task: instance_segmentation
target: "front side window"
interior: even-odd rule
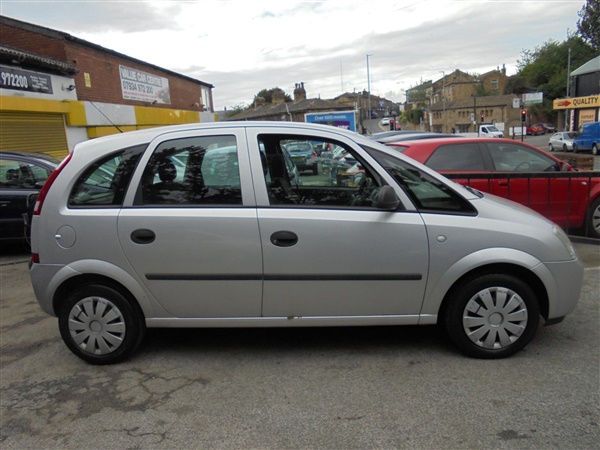
[[[475,143],[469,143],[465,144],[461,144],[443,145],[437,148],[431,156],[427,159],[426,165],[437,171],[483,171],[485,168],[479,145]]]
[[[455,192],[448,186],[429,175],[419,170],[415,167],[401,160],[382,152],[372,149],[371,148],[370,153],[398,183],[410,198],[420,212],[436,212],[470,214],[474,214],[477,212],[470,203]]]
[[[496,171],[509,172],[539,172],[560,171],[560,168],[554,160],[535,150],[515,143],[507,142],[487,144]]]
[[[183,206],[222,205],[242,205],[242,198],[237,146],[235,137],[227,135],[185,138],[168,141],[160,144],[153,153],[143,173],[141,185],[134,204],[138,205]]]
[[[104,207],[121,205],[133,173],[141,155],[147,146],[141,145],[119,151],[103,158],[91,165],[78,179],[70,193],[68,203],[69,207]]]
[[[376,196],[382,183],[379,177],[357,154],[353,149],[346,145],[336,141],[304,136],[263,134],[259,136],[259,145],[270,203],[275,206],[282,205],[293,205],[299,207],[311,207],[374,208]]]

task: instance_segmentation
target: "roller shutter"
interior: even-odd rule
[[[0,112],[0,149],[8,151],[39,152],[46,153],[61,158],[67,155],[68,151],[68,146],[63,115],[59,114],[23,113]]]

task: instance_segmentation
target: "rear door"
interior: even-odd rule
[[[245,138],[242,129],[228,129],[224,135],[210,131],[176,133],[151,143],[138,168],[132,182],[136,191],[132,207],[123,209],[118,220],[119,239],[128,259],[138,275],[168,313],[176,317],[195,318],[260,316],[262,291],[262,259],[259,231]]]

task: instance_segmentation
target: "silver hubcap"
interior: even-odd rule
[[[526,306],[522,298],[515,292],[506,288],[495,287],[482,290],[470,299],[463,312],[463,328],[469,339],[478,346],[488,349],[502,349],[515,342],[523,333],[527,325],[528,315]]]
[[[69,330],[72,337],[76,344],[83,350],[88,353],[96,355],[103,355],[113,352],[120,347],[125,336],[126,328],[124,317],[118,308],[113,304],[105,299],[97,297],[88,297],[79,301],[72,309],[69,316]]]

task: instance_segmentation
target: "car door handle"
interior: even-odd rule
[[[133,242],[139,244],[148,244],[153,243],[156,237],[155,233],[151,230],[147,229],[139,229],[132,232],[130,236]]]
[[[283,247],[290,247],[294,245],[298,242],[298,237],[295,233],[288,231],[279,231],[272,234],[270,238],[271,243],[276,246]]]

